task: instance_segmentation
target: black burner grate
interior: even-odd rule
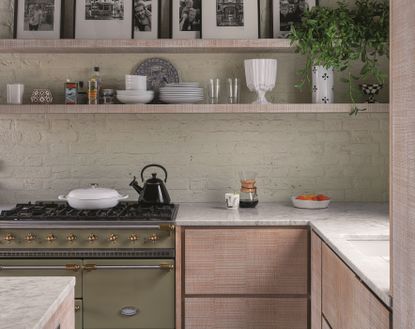
[[[23,204],[17,204],[14,209],[2,211],[0,215],[0,220],[20,220],[24,221],[31,220],[66,220],[70,221],[77,220],[112,220],[151,221],[170,221],[175,219],[178,211],[178,205],[171,204],[165,205],[160,205],[142,204],[132,201],[127,201],[121,202],[114,208],[102,210],[77,210],[72,208],[65,202],[51,202],[39,201],[39,202]]]

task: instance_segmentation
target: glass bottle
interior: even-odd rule
[[[100,71],[99,67],[94,67],[93,72],[89,80],[88,81],[88,104],[92,104],[94,105],[99,104],[100,98],[100,93],[102,85],[102,79],[101,81]]]

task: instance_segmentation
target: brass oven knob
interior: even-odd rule
[[[134,242],[138,240],[138,235],[136,234],[132,234],[129,236],[129,240],[132,242]]]
[[[72,242],[76,240],[77,238],[74,234],[70,233],[72,234],[67,235],[67,237],[66,237],[69,242]]]
[[[48,234],[46,238],[47,241],[50,242],[55,242],[53,241],[57,240],[56,236],[55,236],[52,234]]]
[[[25,238],[25,239],[27,242],[31,242],[35,240],[35,236],[30,233],[28,233]]]
[[[159,239],[160,241],[160,235],[158,234],[154,233],[152,234],[147,237],[147,241],[149,241],[154,243],[158,241]]]
[[[118,239],[118,236],[114,234],[110,234],[108,238],[109,241],[114,242]]]
[[[91,242],[93,242],[97,240],[99,238],[94,234],[90,234],[88,237],[88,241]]]
[[[76,312],[80,311],[80,305],[75,305],[75,312]]]
[[[13,234],[9,233],[4,237],[4,241],[5,240],[8,242],[14,241],[15,240],[15,236]]]

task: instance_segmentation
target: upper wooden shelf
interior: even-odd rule
[[[211,105],[205,104],[181,104],[177,105],[169,104],[145,104],[129,105],[115,104],[113,105],[0,105],[0,114],[129,114],[181,114],[214,113],[350,113],[352,106],[351,104],[271,104],[267,105],[245,104],[230,105],[226,104]],[[358,104],[358,107],[367,109],[366,113],[387,113],[389,110],[389,104]]]
[[[148,40],[77,40],[73,39],[43,40],[5,39],[0,39],[0,53],[154,53],[187,53],[189,52],[196,53],[249,52],[291,52],[295,50],[290,45],[290,40],[286,39],[267,39],[245,40],[216,40],[203,39],[181,40],[166,39]]]

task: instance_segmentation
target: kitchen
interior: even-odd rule
[[[13,39],[14,1],[0,0],[1,63],[0,96],[1,153],[0,180],[2,210],[27,202],[48,201],[53,205],[33,206],[30,216],[25,208],[19,221],[13,213],[0,220],[0,276],[68,276],[76,278],[74,311],[78,328],[390,328],[411,328],[414,319],[403,309],[412,303],[411,290],[402,288],[401,284],[411,285],[410,264],[404,251],[409,245],[411,226],[401,214],[410,218],[410,184],[405,199],[401,192],[410,179],[401,170],[395,188],[394,171],[411,163],[403,149],[389,150],[411,138],[396,132],[390,144],[390,122],[411,125],[396,111],[389,112],[388,102],[394,103],[387,80],[376,98],[379,103],[362,105],[369,109],[349,117],[352,106],[346,84],[341,81],[341,74],[334,74],[334,104],[311,104],[312,92],[308,86],[301,90],[293,86],[300,80],[296,72],[305,65],[305,57],[293,53],[285,39],[272,39],[272,1],[259,1],[259,40],[183,40],[166,39],[171,31],[169,1],[159,1],[159,40],[106,41],[69,39],[36,41]],[[135,104],[65,105],[64,84],[67,80],[88,82],[93,67],[99,66],[105,88],[123,89],[126,74],[133,74],[140,64],[155,57],[169,61],[176,68],[181,82],[197,82],[207,91],[211,79],[221,81],[221,95],[218,104]],[[123,201],[113,210],[82,217],[61,201],[57,208],[58,196],[69,196],[71,190],[88,187],[93,183],[116,190],[122,196],[129,196],[127,205]],[[251,58],[276,59],[278,64],[275,87],[265,95],[272,104],[250,104],[258,97],[246,85],[244,61]],[[172,204],[148,216],[153,209],[136,207],[139,195],[130,184],[136,175],[139,186],[150,179],[153,172],[157,173],[157,185],[165,185]],[[255,209],[225,209],[225,193],[241,192],[240,172],[254,173],[259,203]],[[306,193],[323,193],[333,199],[327,210],[302,210],[292,207],[290,197]],[[392,208],[393,232],[400,235],[393,257],[400,260],[389,284],[389,243],[388,204],[398,192],[402,194]],[[333,289],[333,277],[326,273],[334,273],[354,287],[347,297],[365,296],[366,303],[354,308],[349,305],[343,289]],[[23,105],[8,105],[6,90],[9,83],[24,83]],[[37,88],[48,88],[54,97],[53,104],[31,105],[31,91]],[[240,104],[226,104],[227,78],[240,80]],[[350,322],[344,319],[366,313],[367,304],[380,322]],[[392,86],[393,98],[413,83],[409,76],[408,81]],[[389,194],[390,159],[396,158],[401,160],[392,171],[392,190]],[[233,12],[222,24],[236,24],[240,14]],[[406,25],[400,24],[392,32],[391,42]],[[383,57],[379,66],[388,74],[388,60]],[[160,164],[165,168],[147,168],[141,177],[141,171],[149,164]],[[335,6],[333,1],[320,1],[319,6]],[[408,14],[396,9],[392,16]],[[403,51],[400,43],[390,51]],[[392,55],[391,76],[395,69]],[[132,220],[141,217],[152,221]]]

